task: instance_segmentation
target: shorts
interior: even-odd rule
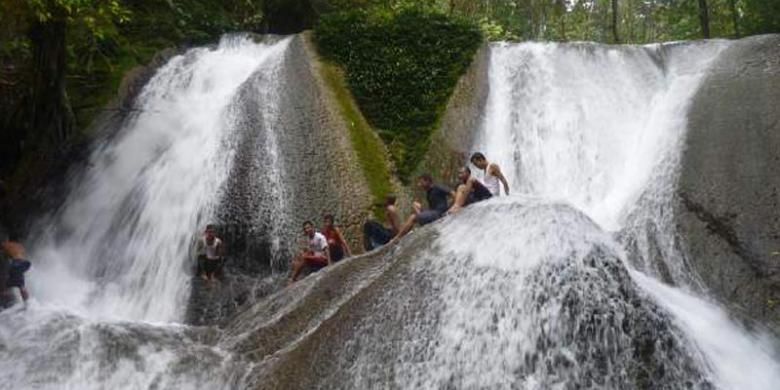
[[[327,257],[321,254],[313,254],[309,253],[304,255],[303,258],[304,262],[309,266],[313,268],[318,269],[322,268],[328,265]]]
[[[421,225],[425,225],[433,222],[439,219],[443,216],[443,213],[437,210],[432,210],[428,209],[430,210],[425,210],[417,214],[416,221],[418,223]]]
[[[331,257],[331,261],[335,263],[341,260],[345,257],[345,254],[343,249],[341,245],[335,244],[337,245],[330,245],[329,248],[330,253]]]
[[[217,272],[221,263],[219,259],[206,259],[204,262],[204,271],[208,274]]]

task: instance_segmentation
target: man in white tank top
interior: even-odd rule
[[[472,164],[483,172],[482,184],[490,191],[493,196],[499,196],[500,192],[500,184],[503,184],[505,195],[509,195],[509,185],[500,168],[497,164],[488,162],[485,156],[480,152],[474,152],[471,157],[470,160]]]

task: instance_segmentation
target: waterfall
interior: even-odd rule
[[[222,388],[238,381],[243,365],[197,330],[181,325],[187,306],[194,263],[191,248],[207,223],[213,223],[225,198],[242,140],[257,128],[246,124],[248,111],[265,119],[262,154],[274,162],[273,118],[279,86],[275,81],[291,38],[265,38],[260,42],[249,36],[226,36],[214,47],[194,48],[174,57],[154,73],[134,103],[132,113],[124,119],[121,127],[95,145],[86,170],[72,180],[71,190],[59,211],[44,222],[50,226],[29,252],[34,267],[27,275],[32,299],[25,310],[16,309],[3,312],[0,321],[0,355],[1,388]],[[285,213],[281,185],[264,187],[264,207],[280,214]],[[263,180],[262,173],[254,172],[246,181]],[[258,106],[254,96],[266,97]],[[271,170],[269,180],[279,182]],[[252,215],[254,222],[263,216]]]
[[[190,251],[194,238],[213,217],[233,162],[241,117],[237,115],[243,102],[242,87],[258,70],[273,69],[274,61],[279,62],[287,41],[271,44],[256,44],[247,38],[226,37],[216,49],[198,48],[176,57],[163,66],[148,83],[136,103],[138,113],[129,118],[116,136],[97,147],[90,158],[90,167],[74,186],[54,224],[56,237],[37,246],[33,252],[35,269],[30,276],[31,288],[38,300],[82,309],[88,313],[126,319],[165,322],[180,320],[185,309],[189,290]]]
[[[687,109],[709,66],[727,42],[710,42],[629,47],[588,44],[500,44],[492,47],[489,76],[490,88],[484,124],[474,147],[500,165],[519,197],[502,200],[501,204],[551,202],[574,208],[591,219],[602,236],[594,240],[591,227],[558,211],[541,221],[532,220],[530,226],[501,221],[494,226],[479,220],[471,225],[486,230],[475,236],[497,235],[504,239],[491,248],[472,249],[465,243],[448,242],[445,247],[470,259],[471,267],[511,271],[543,268],[563,258],[589,259],[587,247],[603,246],[623,261],[634,281],[653,302],[662,318],[669,312],[671,325],[682,329],[674,337],[701,375],[698,379],[668,370],[660,383],[674,376],[700,387],[770,389],[780,380],[780,365],[772,350],[772,343],[734,324],[719,306],[712,304],[675,244],[672,202],[686,127]],[[510,340],[518,337],[523,348],[508,352],[503,339],[488,345],[484,336],[464,337],[473,341],[456,345],[502,351],[485,359],[484,370],[530,369],[517,361],[527,360],[520,351],[539,347],[525,342],[537,332],[562,332],[549,325],[551,318],[536,318],[540,313],[529,313],[540,293],[532,289],[554,286],[558,267],[546,278],[524,278],[526,282],[497,289],[492,275],[472,298],[458,289],[447,309],[449,332],[466,332],[489,316],[479,312],[507,301],[520,315],[508,326],[503,318],[493,325]],[[564,342],[556,352],[578,367],[573,378],[590,383],[589,374],[601,368],[581,359],[583,352]],[[572,383],[566,378],[534,365],[524,383],[531,388]],[[602,286],[608,292],[576,291],[580,298],[594,299],[615,309],[611,287]],[[615,389],[625,385],[618,367],[611,366],[600,384]],[[616,343],[630,332],[623,329],[599,339],[590,349]],[[564,305],[567,301],[562,292],[542,292],[546,308],[550,299]],[[541,353],[554,368],[559,355]],[[516,297],[501,297],[502,292],[516,292]],[[480,308],[464,315],[464,306]],[[686,366],[669,362],[666,368]],[[631,316],[617,309],[622,318]],[[565,332],[552,340],[565,339]],[[523,286],[533,280],[532,288]]]

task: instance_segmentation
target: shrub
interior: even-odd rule
[[[407,179],[428,148],[430,137],[460,76],[465,72],[482,40],[480,29],[472,23],[437,13],[414,8],[407,8],[395,13],[386,9],[358,10],[328,14],[323,16],[315,30],[315,38],[322,56],[339,64],[346,70],[347,82],[362,112],[387,145],[402,180]]]

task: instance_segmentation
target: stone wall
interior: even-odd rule
[[[451,186],[457,182],[457,168],[468,162],[474,135],[482,124],[489,88],[488,78],[489,50],[485,43],[478,51],[470,67],[459,81],[449,101],[439,126],[432,136],[430,148],[425,159],[417,169],[417,173],[429,173],[436,179]]]
[[[780,331],[780,187],[780,34],[747,38],[733,42],[719,57],[694,99],[689,115],[689,130],[678,191],[677,220],[681,235],[685,240],[690,261],[702,279],[717,297],[750,316]]]

